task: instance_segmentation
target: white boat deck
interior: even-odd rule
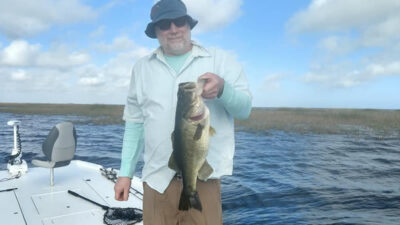
[[[54,169],[54,186],[50,186],[50,170],[46,168],[35,167],[29,168],[28,172],[19,178],[0,182],[0,225],[78,225],[82,224],[87,225],[99,225],[103,224],[103,216],[105,211],[100,207],[87,201],[67,193],[68,190],[72,190],[98,203],[112,207],[132,207],[142,209],[142,200],[131,194],[128,201],[122,202],[114,200],[114,183],[102,176],[99,165],[77,160],[73,160],[70,165]],[[132,187],[143,193],[142,183],[136,176],[132,181]],[[9,171],[0,171],[0,180],[4,178],[10,177]],[[18,188],[11,191],[1,191],[11,188]]]

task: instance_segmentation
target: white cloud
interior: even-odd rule
[[[364,84],[384,76],[400,75],[399,64],[398,60],[400,53],[399,45],[400,47],[400,1],[396,0],[386,0],[382,1],[368,0],[313,0],[308,8],[298,12],[287,22],[287,29],[290,33],[300,35],[306,33],[317,34],[321,38],[317,45],[322,52],[317,53],[318,57],[313,60],[314,66],[311,67],[309,72],[304,75],[303,80],[307,82],[316,83],[326,86],[346,88]]]
[[[188,10],[188,14],[199,21],[198,24],[194,30],[194,32],[204,32],[221,28],[229,24],[238,18],[241,14],[240,8],[242,4],[243,0],[201,0],[203,1],[195,0],[183,0],[186,5]]]
[[[68,67],[81,65],[89,61],[90,58],[88,54],[83,52],[68,52],[68,47],[61,45],[56,45],[48,49],[48,51],[42,51],[40,44],[30,44],[24,40],[14,40],[7,46],[3,49],[0,49],[0,65],[9,66],[22,66],[29,67],[27,66],[38,67],[47,67],[64,68]]]
[[[300,33],[304,32],[325,31],[341,31],[353,28],[361,28],[385,21],[388,17],[397,15],[400,9],[400,2],[397,0],[385,0],[381,1],[371,0],[314,0],[306,10],[303,10],[295,14],[290,20],[288,24],[288,29],[292,32]]]
[[[332,35],[334,36],[329,36],[321,39],[319,43],[318,42],[318,47],[323,50],[326,51],[331,54],[338,55],[342,55],[347,54],[351,52],[360,47],[360,43],[357,43],[356,40],[346,36]]]
[[[117,103],[121,104],[125,101],[131,74],[132,67],[136,60],[150,53],[152,51],[145,47],[136,45],[133,41],[126,37],[117,37],[110,43],[103,44],[114,54],[99,55],[102,54],[98,52],[92,53],[99,57],[106,56],[110,58],[105,62],[97,62],[88,52],[80,50],[72,50],[70,46],[58,43],[50,45],[50,47],[45,49],[40,44],[31,44],[24,40],[20,40],[12,41],[2,48],[0,48],[0,84],[6,84],[2,86],[2,91],[9,94],[5,96],[0,96],[0,101],[10,101],[8,98],[16,93],[20,96],[26,95],[28,100],[32,102],[41,102],[45,101],[56,102],[62,101],[66,102],[93,103],[97,102],[108,103]],[[42,96],[49,92],[63,92],[63,95]]]
[[[362,75],[359,71],[355,70],[344,74],[328,74],[312,72],[307,73],[303,78],[304,81],[308,83],[314,83],[322,85],[327,87],[338,88],[350,88],[358,85],[362,83],[363,81]]]
[[[115,53],[115,56],[111,58],[101,66],[91,65],[85,67],[76,72],[79,76],[87,78],[88,73],[91,78],[95,78],[98,80],[104,81],[103,83],[99,82],[100,83],[93,82],[93,83],[84,81],[86,86],[98,86],[103,85],[105,89],[125,88],[129,85],[132,66],[133,66],[135,61],[140,58],[151,53],[152,50],[145,47],[136,45],[132,39],[130,39],[126,36],[118,36],[110,43],[103,43],[94,44],[94,48],[100,52],[111,53]],[[79,84],[83,84],[82,82]]]
[[[369,61],[360,65],[353,65],[350,63],[337,64],[329,65],[319,65],[311,69],[308,73],[303,76],[303,80],[308,83],[320,84],[327,87],[340,88],[349,88],[364,84],[380,77],[385,76],[400,75],[400,60],[386,61],[387,60],[380,61],[376,58],[374,58]]]
[[[109,52],[128,51],[134,48],[135,44],[134,44],[133,40],[129,39],[129,37],[125,36],[120,36],[113,39],[112,43],[108,44],[104,43],[105,42],[99,43],[94,45],[96,49],[102,52]]]
[[[14,71],[11,75],[11,80],[18,81],[23,81],[31,79],[29,78],[31,77],[27,75],[26,71],[22,70],[16,70],[18,71]]]
[[[85,86],[99,86],[103,85],[102,89],[110,91],[122,88],[127,88],[130,81],[131,71],[135,61],[140,58],[150,53],[152,51],[144,47],[135,46],[137,47],[121,52],[119,52],[115,57],[111,58],[105,63],[101,66],[92,65],[85,68],[78,68],[76,73],[85,78],[86,78],[89,73],[90,77],[96,79],[90,79],[94,83],[89,82],[85,82]],[[96,83],[97,80],[104,81]]]
[[[346,48],[356,49],[362,47],[379,47],[391,45],[393,41],[400,41],[400,23],[400,1],[396,0],[386,0],[382,1],[368,0],[314,0],[307,9],[297,13],[291,18],[287,24],[288,31],[299,34],[305,33],[326,32],[336,33],[335,39],[336,39],[335,47],[339,52]],[[327,50],[334,50],[330,45]],[[331,41],[334,39],[327,39]]]
[[[372,76],[391,75],[400,75],[400,60],[398,61],[387,62],[379,63],[373,63],[367,66],[366,68],[366,72]]]
[[[26,68],[26,69],[6,67],[0,67],[0,82],[7,84],[1,87],[8,91],[17,91],[31,95],[36,92],[51,91],[62,91],[66,89],[71,83],[70,81],[71,75],[66,71],[48,68]]]
[[[363,46],[381,46],[392,47],[392,43],[400,40],[400,12],[400,8],[399,6],[397,14],[387,15],[385,19],[377,23],[367,27],[362,33],[361,42]]]
[[[280,88],[280,83],[285,76],[282,74],[268,74],[270,75],[265,76],[261,87],[263,90],[267,90],[271,91],[276,90]]]
[[[105,82],[103,78],[101,77],[83,77],[79,79],[78,83],[85,86],[99,86],[104,84]]]
[[[39,54],[36,61],[36,65],[38,66],[47,67],[64,68],[82,65],[90,61],[90,57],[87,53],[81,52],[67,52],[67,49],[60,48],[62,49],[57,49],[46,52]]]
[[[23,40],[18,40],[11,42],[9,46],[5,47],[1,52],[0,50],[0,64],[3,64],[13,66],[26,66],[32,64],[38,53],[41,46],[37,44],[33,45],[29,45],[29,43]]]
[[[29,36],[34,35],[50,28],[51,26],[59,24],[69,24],[88,20],[97,16],[93,9],[88,6],[83,4],[78,0],[37,0],[33,1],[19,0],[2,0],[0,3],[0,32],[13,39],[18,38],[23,38]]]

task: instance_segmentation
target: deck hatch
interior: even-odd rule
[[[20,225],[26,225],[24,218],[19,206],[18,201],[13,191],[8,191],[10,192],[0,192],[0,213],[1,223],[7,224]]]
[[[55,192],[43,194],[35,195],[32,196],[32,199],[38,211],[39,215],[43,221],[48,218],[63,217],[70,215],[82,214],[89,213],[87,214],[89,217],[92,211],[101,211],[101,208],[88,202],[81,199],[75,197],[69,194],[65,191],[61,191],[59,192]],[[95,198],[97,195],[90,194],[91,197],[96,200],[103,203],[101,200]]]

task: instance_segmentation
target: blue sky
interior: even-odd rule
[[[281,1],[229,0],[185,0],[190,15],[200,21],[191,34],[193,39],[206,46],[216,46],[233,53],[243,65],[249,81],[254,106],[265,107],[359,108],[400,109],[400,4],[400,0],[312,0]],[[125,104],[131,69],[137,59],[149,53],[158,46],[157,40],[147,38],[143,32],[149,20],[149,11],[155,1],[143,0],[1,0],[0,8],[0,102],[81,103]]]

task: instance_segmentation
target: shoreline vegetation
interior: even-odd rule
[[[400,136],[400,110],[360,109],[328,109],[306,108],[260,108],[254,107],[248,120],[235,120],[236,131],[265,132],[272,130],[301,133],[330,134],[356,134],[372,133],[379,136]],[[123,124],[122,116],[124,105],[81,104],[48,104],[14,103],[0,103],[0,113],[52,115],[74,115],[87,117],[87,121],[74,121],[78,123],[91,123],[99,125],[116,124]]]

